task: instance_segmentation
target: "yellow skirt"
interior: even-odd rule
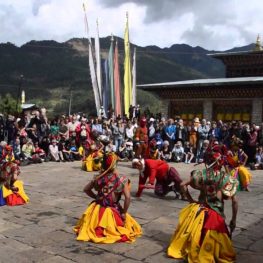
[[[211,230],[207,229],[204,233],[203,228],[205,221],[205,213],[210,209],[208,208],[200,209],[200,205],[195,203],[196,204],[189,204],[188,206],[181,210],[179,217],[179,222],[168,249],[168,256],[178,259],[184,259],[191,263],[226,263],[235,262],[236,255],[234,250],[232,246],[232,243],[227,233],[219,232],[221,231]]]
[[[23,185],[24,185],[22,181],[18,180],[15,181],[13,186],[18,188],[18,190],[17,195],[23,199],[24,203],[28,203],[29,202],[29,198],[25,192],[24,189]],[[3,197],[6,198],[12,195],[14,195],[13,191],[9,189],[7,189],[4,185],[3,188]],[[14,205],[16,204],[11,204]]]
[[[141,236],[142,232],[140,225],[136,222],[134,218],[127,213],[125,222],[124,224],[119,214],[116,209],[109,207],[103,207],[93,201],[88,207],[77,224],[74,228],[74,230],[77,235],[77,240],[84,241],[91,241],[95,243],[104,243],[127,242],[134,242],[136,237]]]
[[[248,169],[247,168],[243,166],[240,166],[238,167],[233,170],[234,174],[236,173],[238,174],[237,178],[240,183],[240,188],[242,189],[246,189],[251,182],[252,176]]]

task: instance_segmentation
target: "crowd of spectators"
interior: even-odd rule
[[[10,115],[6,116],[0,115],[0,139],[1,143],[0,148],[6,143],[13,147],[14,158],[22,164],[39,163],[46,161],[65,162],[80,160],[85,157],[85,151],[88,151],[90,146],[95,142],[98,135],[104,135],[108,137],[110,141],[108,149],[117,153],[121,160],[132,160],[134,157],[134,147],[136,147],[136,143],[135,133],[140,124],[139,120],[140,116],[131,116],[123,118],[119,116],[117,118],[93,117],[87,117],[83,114],[62,115],[52,119],[47,118],[45,109],[39,109],[23,115],[20,119]],[[219,121],[209,121],[197,118],[188,122],[183,121],[180,117],[176,118],[165,118],[160,115],[154,116],[149,113],[147,115],[147,131],[149,150],[149,155],[156,159],[161,159],[171,162],[199,163],[203,161],[203,156],[211,140],[215,141],[219,144],[223,144],[230,148],[233,138],[240,138],[241,146],[248,157],[248,164],[253,164],[253,169],[262,168],[263,164],[263,124],[260,126],[239,121],[234,121],[226,123]]]

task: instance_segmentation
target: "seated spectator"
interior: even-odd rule
[[[49,152],[51,159],[51,161],[60,162],[59,152],[57,142],[56,138],[55,140],[54,138],[49,146]]]
[[[152,139],[149,144],[149,157],[150,159],[154,159],[155,160],[160,159],[160,153],[157,146],[156,141],[155,139]]]
[[[44,150],[39,146],[38,142],[35,142],[34,147],[35,147],[35,151],[32,157],[33,161],[37,163],[40,163],[46,160],[46,154]]]
[[[115,144],[114,144],[112,139],[108,140],[110,141],[108,145],[105,147],[105,151],[108,152],[115,152],[116,154],[116,149],[117,151]]]
[[[182,146],[182,142],[180,141],[178,141],[174,146],[172,150],[172,161],[177,162],[182,162],[184,157],[184,148]]]
[[[79,155],[78,149],[76,145],[76,142],[73,140],[72,140],[69,145],[69,147],[68,147],[73,157],[73,160],[81,160],[80,153]]]
[[[161,151],[161,150],[163,146],[163,138],[162,140],[161,135],[158,131],[158,134],[157,132],[155,136],[156,146],[159,151]]]
[[[164,161],[170,162],[172,158],[172,153],[169,148],[169,143],[166,139],[163,143],[163,146],[160,152],[160,156],[161,160],[166,160]]]
[[[25,157],[25,159],[27,159],[31,161],[32,161],[32,157],[35,151],[35,148],[31,139],[27,139],[26,143],[24,144],[23,144],[22,148],[22,152]]]
[[[257,148],[256,157],[256,162],[255,164],[253,163],[250,164],[250,169],[252,170],[263,169],[263,146],[261,146]]]
[[[185,144],[184,148],[185,162],[187,164],[191,163],[191,161],[192,161],[194,157],[193,150],[192,146],[191,146],[189,141],[186,141]]]
[[[20,139],[19,138],[15,138],[17,139],[14,141],[13,147],[13,151],[15,159],[16,160],[23,161],[25,158],[24,153],[23,155],[20,143]]]
[[[66,141],[62,139],[58,144],[58,147],[60,160],[64,161],[62,162],[69,161],[67,162],[71,161],[74,161],[74,158],[71,152],[68,148],[66,144]]]

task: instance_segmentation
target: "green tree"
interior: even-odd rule
[[[18,102],[17,104],[17,100],[8,93],[5,96],[1,97],[0,98],[0,112],[4,114],[12,114],[14,115],[21,111],[21,104]]]

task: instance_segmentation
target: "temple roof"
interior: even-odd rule
[[[248,51],[244,51],[228,52],[223,52],[213,53],[207,54],[208,56],[215,57],[220,57],[231,56],[248,55],[263,54],[263,51],[261,50],[252,50]]]
[[[161,83],[143,84],[137,85],[137,87],[142,89],[153,88],[157,88],[155,89],[162,88],[170,88],[183,87],[187,87],[191,86],[192,87],[196,86],[200,87],[209,86],[217,86],[228,85],[247,84],[251,85],[258,84],[262,84],[263,82],[263,77],[239,77],[237,78],[224,78],[206,79],[186,80],[187,81],[166,82]]]

